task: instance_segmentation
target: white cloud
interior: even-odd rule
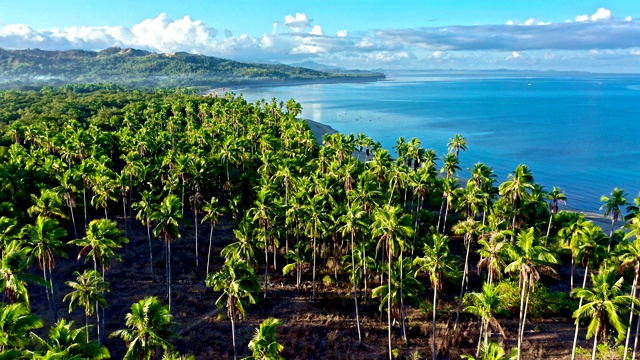
[[[532,25],[536,23],[536,20],[532,18],[529,19],[524,22],[524,25],[528,25],[526,26]]]
[[[630,52],[631,55],[640,56],[640,50],[638,49],[632,49]]]
[[[324,32],[323,32],[321,27],[319,25],[315,25],[312,29],[310,33],[311,34],[313,35],[324,36]]]
[[[285,16],[285,20],[284,25],[290,28],[296,32],[302,32],[310,27],[313,20],[303,13],[296,13],[295,17],[289,15]]]
[[[628,22],[633,20],[634,19],[630,16],[626,16],[628,17],[625,17],[625,21],[629,21]]]
[[[339,37],[347,37],[348,35],[348,31],[346,30],[341,30],[337,32],[336,36]]]
[[[522,56],[519,52],[515,51],[513,51],[509,57],[506,59],[517,59],[521,57]]]
[[[514,25],[515,24],[514,21],[510,20],[508,20],[506,24],[507,25]]]
[[[605,8],[599,8],[594,14],[590,16],[588,15],[584,15],[576,16],[575,21],[578,22],[594,21],[605,20],[610,20],[612,16],[611,11]]]

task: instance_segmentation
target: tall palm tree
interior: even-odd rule
[[[164,241],[167,249],[166,275],[167,291],[168,305],[169,313],[171,310],[171,243],[181,237],[179,226],[183,222],[182,211],[182,204],[180,200],[176,195],[171,194],[164,198],[160,205],[151,217],[157,224],[153,231],[155,236]]]
[[[66,236],[66,231],[62,228],[58,226],[58,221],[54,219],[38,216],[34,225],[28,224],[22,229],[23,236],[26,238],[26,242],[31,249],[31,255],[37,258],[39,266],[43,272],[43,279],[50,284],[45,287],[51,319],[52,323],[57,321],[57,308],[55,302],[55,298],[52,271],[56,266],[55,255],[66,257],[66,253],[62,251],[63,244],[60,239]]]
[[[391,289],[392,267],[392,260],[398,253],[402,264],[402,254],[405,240],[409,238],[412,234],[412,228],[408,223],[410,219],[408,214],[404,214],[401,208],[397,206],[393,206],[386,204],[384,207],[376,209],[372,226],[372,236],[379,239],[377,248],[382,249],[388,260],[388,289]],[[391,330],[391,314],[392,310],[391,301],[391,296],[388,296],[387,313],[388,311],[388,336],[389,358],[392,359]]]
[[[624,277],[617,278],[616,269],[609,266],[603,266],[597,274],[591,274],[592,288],[577,288],[572,291],[571,296],[583,298],[587,302],[578,308],[572,315],[577,319],[587,316],[591,319],[587,329],[587,339],[594,337],[594,342],[592,354],[592,360],[595,360],[597,344],[600,335],[604,342],[608,337],[609,324],[618,332],[617,340],[621,341],[625,336],[627,326],[624,322],[624,318],[620,316],[627,307],[633,303],[637,306],[640,306],[640,301],[628,295],[624,295]]]
[[[469,258],[470,251],[473,245],[474,236],[479,232],[481,224],[474,220],[474,219],[470,217],[465,220],[455,225],[453,229],[455,234],[460,235],[464,235],[464,245],[466,249],[464,266],[458,306],[456,314],[456,321],[454,327],[454,331],[456,330],[459,322],[459,315],[461,310],[463,297],[464,297],[464,290],[468,282]]]
[[[366,225],[363,219],[366,215],[366,212],[357,204],[352,204],[345,209],[345,213],[339,219],[339,223],[343,224],[339,229],[343,236],[349,234],[351,239],[351,254],[352,270],[356,268],[354,251],[355,253],[355,241],[358,229],[363,229]],[[363,342],[362,341],[360,328],[359,311],[358,307],[357,282],[356,271],[352,271],[352,277],[353,293],[355,305],[356,320],[358,333],[359,343]]]
[[[512,235],[511,230],[496,230],[484,235],[478,240],[478,244],[483,246],[477,251],[481,258],[477,265],[477,270],[479,274],[485,267],[487,270],[487,282],[490,286],[494,279],[500,279],[507,265],[506,261],[508,257],[506,235],[507,236]]]
[[[511,229],[515,231],[516,218],[520,204],[520,201],[528,196],[528,190],[533,189],[533,175],[526,165],[520,164],[513,173],[508,175],[508,179],[499,186],[499,193],[504,196],[506,201],[511,204],[512,214],[512,224]]]
[[[273,215],[272,201],[271,200],[272,192],[268,186],[263,186],[257,194],[257,198],[252,209],[250,209],[250,213],[254,221],[258,221],[260,229],[261,229],[263,238],[263,243],[265,254],[265,271],[264,298],[267,298],[268,284],[268,273],[269,269],[268,250],[269,228],[269,224],[272,219]],[[274,248],[274,254],[276,251],[275,246]]]
[[[156,200],[152,193],[146,190],[141,193],[141,200],[132,204],[132,208],[138,211],[136,215],[136,219],[142,222],[146,228],[149,248],[149,258],[150,270],[152,281],[156,282],[153,259],[153,252],[151,238],[152,215],[155,211],[154,207],[155,207],[154,201]]]
[[[603,204],[600,208],[600,210],[604,210],[604,217],[611,215],[611,227],[609,237],[612,238],[615,224],[619,217],[621,213],[621,207],[626,206],[628,203],[626,199],[626,195],[623,189],[614,188],[610,195],[611,196],[603,195],[600,200]],[[610,251],[610,244],[609,249]]]
[[[206,281],[207,286],[212,288],[216,291],[222,291],[222,293],[216,301],[216,306],[220,308],[227,307],[227,313],[232,325],[232,336],[234,355],[235,360],[237,357],[235,334],[235,323],[236,319],[242,320],[246,314],[245,306],[247,301],[253,305],[256,301],[254,294],[259,292],[260,286],[252,268],[243,261],[232,258],[223,265],[219,272],[211,274]]]
[[[311,239],[312,244],[313,260],[312,281],[313,293],[312,297],[314,304],[316,300],[316,256],[317,252],[316,245],[316,240],[324,235],[329,220],[329,216],[325,210],[325,199],[319,195],[315,195],[309,199],[307,204],[303,206],[303,219],[307,234]]]
[[[551,214],[550,217],[546,235],[547,237],[549,236],[553,220],[553,218],[557,213],[559,208],[558,206],[558,202],[563,202],[561,203],[566,204],[566,197],[560,188],[556,187],[553,187],[553,190],[547,194],[547,198],[549,201],[549,209]]]
[[[273,318],[265,319],[256,330],[248,346],[252,352],[252,356],[245,358],[245,360],[285,360],[280,354],[284,347],[276,341],[276,333],[277,327],[282,323],[277,319]]]
[[[449,240],[447,236],[440,234],[433,234],[428,242],[424,245],[424,257],[414,259],[414,265],[418,266],[416,273],[422,271],[426,273],[429,277],[433,293],[432,324],[432,347],[433,359],[436,360],[437,356],[436,333],[436,319],[437,297],[438,292],[442,289],[445,274],[452,272],[452,267],[453,259],[450,253],[448,242]]]
[[[72,169],[67,169],[63,174],[57,177],[57,179],[60,185],[53,189],[55,190],[58,196],[62,196],[65,200],[70,212],[75,238],[78,238],[78,236],[74,210],[76,206],[76,199],[75,194],[78,192],[77,183],[80,179],[78,173]]]
[[[64,297],[63,301],[69,301],[69,314],[77,307],[82,306],[85,310],[85,320],[86,342],[89,343],[89,328],[88,319],[95,312],[97,316],[97,326],[98,340],[100,343],[100,319],[98,306],[107,307],[107,302],[105,298],[105,294],[108,290],[108,284],[98,272],[94,270],[85,270],[81,275],[77,270],[73,273],[76,277],[76,281],[68,281],[64,283],[74,290],[69,293]]]
[[[554,254],[547,248],[539,243],[534,233],[534,228],[529,229],[521,231],[518,235],[515,245],[508,248],[512,261],[505,269],[506,272],[513,272],[518,271],[520,275],[520,310],[518,336],[518,356],[520,359],[522,348],[522,343],[530,294],[533,289],[535,284],[540,279],[540,273],[558,278],[557,272],[550,266],[559,262]]]
[[[459,134],[456,134],[454,138],[451,138],[450,142],[447,144],[449,152],[453,152],[454,153],[456,158],[459,158],[459,152],[460,150],[465,151],[467,150],[467,139],[461,136],[463,135]]]
[[[631,219],[629,224],[627,226],[632,230],[625,236],[625,240],[635,236],[635,241],[631,242],[626,241],[620,244],[616,252],[619,253],[618,258],[621,262],[621,268],[625,268],[630,266],[634,266],[634,277],[631,289],[631,295],[633,298],[637,298],[637,291],[638,281],[640,277],[640,241],[638,241],[640,234],[640,216]],[[629,341],[631,334],[631,325],[633,322],[633,317],[635,304],[632,303],[629,318],[629,327],[626,335],[625,344],[624,359],[626,360]],[[635,357],[639,328],[636,328],[633,353]],[[636,323],[640,324],[640,320]]]
[[[196,266],[196,270],[199,264],[198,257],[198,214],[202,212],[203,208],[203,198],[202,194],[197,190],[196,193],[190,196],[189,199],[190,204],[194,213],[195,239],[195,244]]]
[[[212,246],[213,232],[220,217],[223,213],[224,209],[219,203],[217,198],[212,197],[210,201],[205,201],[202,210],[206,213],[201,222],[210,221],[210,234],[208,250],[207,261],[206,277],[208,277],[209,273],[211,253]]]
[[[22,302],[29,306],[29,298],[27,288],[27,283],[33,283],[47,286],[45,281],[40,278],[27,272],[27,268],[32,260],[30,256],[31,249],[27,246],[23,246],[22,241],[12,240],[5,248],[0,259],[0,291],[3,291],[7,301],[10,303]]]
[[[167,340],[177,335],[171,329],[173,324],[171,315],[169,309],[165,306],[155,297],[147,297],[131,306],[131,312],[126,314],[125,319],[125,323],[128,328],[113,332],[109,337],[111,338],[118,337],[123,339],[127,346],[127,351],[124,356],[123,360],[153,359],[158,348],[162,348],[165,352],[173,350],[173,346]]]

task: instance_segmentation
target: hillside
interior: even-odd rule
[[[55,51],[46,51],[37,49],[17,50],[0,49],[0,86],[4,88],[17,88],[25,86],[52,85],[60,85],[70,83],[84,83],[107,82],[135,86],[215,86],[254,83],[264,81],[337,81],[370,80],[384,78],[384,74],[371,72],[347,72],[331,73],[299,67],[283,65],[253,64],[182,52],[162,54],[129,48],[125,49],[114,47],[97,52],[81,50]]]

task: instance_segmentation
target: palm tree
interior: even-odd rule
[[[621,261],[621,268],[625,268],[629,266],[634,266],[634,277],[631,289],[631,295],[633,298],[637,298],[637,291],[638,281],[640,277],[640,241],[638,241],[640,233],[640,217],[637,216],[631,219],[628,225],[632,230],[625,236],[625,240],[635,236],[635,241],[631,242],[626,241],[618,245],[620,250],[621,251],[615,251],[619,253],[618,259]],[[624,359],[626,359],[628,345],[631,334],[631,325],[633,322],[634,305],[632,302],[629,318],[629,327],[626,335],[625,344]],[[634,343],[634,356],[638,337],[638,327],[636,331]],[[640,324],[640,320],[636,323]]]
[[[28,305],[24,303],[8,304],[0,303],[0,353],[12,350],[21,351],[27,348],[30,342],[31,330],[43,327],[43,322],[35,315],[31,314]],[[13,357],[9,356],[5,359],[10,359]],[[12,358],[18,358],[17,356]]]
[[[424,257],[414,259],[414,265],[418,266],[416,273],[423,271],[428,274],[433,292],[432,327],[432,345],[433,359],[436,360],[437,356],[436,335],[436,319],[437,297],[438,292],[442,289],[442,285],[444,281],[444,277],[446,273],[452,271],[452,265],[453,259],[450,253],[448,243],[449,239],[445,235],[439,234],[433,234],[429,242],[424,247]]]
[[[512,261],[505,269],[506,272],[513,272],[518,271],[520,275],[520,311],[518,335],[518,357],[521,357],[522,343],[530,294],[541,273],[549,276],[558,277],[557,272],[550,266],[559,262],[549,249],[539,244],[534,233],[534,228],[519,232],[515,245],[508,248]]]
[[[549,209],[551,214],[550,216],[549,223],[546,235],[548,237],[550,233],[551,228],[554,215],[556,215],[558,211],[558,202],[561,202],[566,205],[566,196],[563,194],[561,189],[557,187],[553,187],[553,190],[547,194],[547,198],[549,201]]]
[[[500,231],[495,231],[489,234],[483,235],[483,238],[479,239],[478,242],[482,247],[477,251],[481,258],[477,265],[477,270],[479,274],[485,267],[487,270],[487,283],[491,285],[494,279],[500,279],[506,266],[506,258],[508,258],[506,236],[512,235],[512,232],[508,230],[504,230]]]
[[[613,236],[614,228],[615,224],[619,217],[621,212],[621,207],[627,205],[626,195],[623,189],[614,188],[610,195],[611,196],[603,195],[600,200],[603,204],[600,208],[600,210],[604,210],[604,217],[611,215],[611,228],[609,236],[611,239]],[[610,249],[610,243],[609,245],[609,251]]]
[[[78,173],[71,169],[67,169],[62,175],[57,178],[60,184],[54,190],[58,196],[62,196],[65,200],[71,214],[72,224],[74,231],[75,238],[79,238],[77,231],[76,222],[75,217],[74,210],[76,206],[76,200],[75,195],[78,191],[78,188],[76,186],[76,182],[79,180]]]
[[[198,257],[198,215],[203,209],[203,198],[202,194],[198,191],[189,197],[189,201],[194,213],[195,238],[195,244],[196,266],[196,270],[199,264]]]
[[[503,299],[507,296],[504,294],[500,294],[496,285],[484,283],[481,292],[474,292],[470,293],[473,305],[465,307],[464,311],[480,317],[481,320],[478,345],[476,352],[476,357],[481,353],[481,348],[489,346],[489,326],[493,327],[496,330],[504,337],[505,335],[503,330],[496,318],[493,315],[500,310],[503,305]]]
[[[520,164],[516,169],[514,173],[508,175],[508,179],[499,186],[499,193],[504,196],[506,201],[511,204],[513,216],[511,229],[515,231],[516,217],[520,203],[520,201],[528,196],[528,190],[533,188],[533,175],[526,165]]]
[[[256,266],[256,248],[254,244],[253,233],[254,231],[251,227],[250,222],[246,219],[239,224],[237,229],[233,229],[236,240],[221,250],[220,255],[227,259],[233,258],[234,257],[239,259],[245,261],[252,266]]]
[[[141,195],[141,200],[132,204],[132,208],[138,211],[136,215],[136,219],[142,222],[145,226],[147,230],[148,243],[149,247],[149,258],[150,270],[152,281],[156,282],[153,259],[153,252],[151,238],[151,230],[152,222],[151,217],[155,210],[153,201],[157,200],[150,192],[145,190]]]
[[[171,311],[171,243],[181,237],[179,226],[183,221],[182,214],[182,203],[176,195],[171,194],[164,198],[164,199],[157,210],[153,213],[151,218],[158,223],[154,229],[154,235],[165,242],[167,250],[166,275],[168,306],[169,312]]]
[[[127,346],[127,351],[124,356],[123,360],[153,359],[157,349],[161,348],[165,351],[170,351],[174,348],[167,340],[177,335],[171,329],[173,324],[171,315],[169,309],[165,306],[155,297],[147,297],[131,306],[131,312],[126,314],[125,318],[127,329],[118,330],[114,332],[109,336],[110,338],[119,337],[123,339]]]
[[[460,150],[465,151],[467,150],[467,140],[460,134],[456,134],[454,138],[452,138],[448,144],[447,144],[449,152],[453,152],[454,153],[456,158],[459,158],[459,152]]]
[[[314,304],[316,300],[316,255],[317,251],[316,246],[316,239],[321,237],[324,233],[329,222],[329,216],[325,210],[325,199],[319,195],[315,195],[309,199],[308,204],[303,207],[304,215],[304,219],[307,235],[311,238],[313,255],[313,269],[312,274],[313,300]]]
[[[362,207],[356,204],[352,204],[345,209],[345,214],[339,218],[339,222],[343,225],[339,228],[343,236],[349,234],[351,238],[351,251],[352,269],[355,269],[355,258],[354,254],[355,250],[355,240],[358,229],[363,229],[366,225],[363,218],[366,214]],[[359,344],[362,341],[361,336],[359,316],[358,306],[357,281],[356,272],[353,270],[352,277],[353,293],[355,305],[356,320],[359,340]]]
[[[620,315],[633,302],[636,306],[640,306],[640,301],[629,295],[624,295],[624,277],[616,278],[616,268],[606,266],[602,266],[598,274],[591,274],[592,288],[577,288],[572,291],[571,296],[583,298],[587,302],[578,308],[572,315],[577,319],[587,315],[591,319],[587,331],[587,339],[594,337],[594,342],[592,354],[592,360],[595,360],[598,337],[606,341],[609,327],[610,324],[618,333],[617,340],[620,341],[625,337],[626,329],[626,325]]]
[[[22,230],[23,236],[26,237],[26,243],[30,246],[32,255],[38,259],[38,264],[43,272],[43,276],[44,280],[49,282],[49,285],[45,287],[52,323],[57,321],[57,308],[55,303],[54,284],[53,286],[52,271],[56,266],[55,255],[66,257],[66,253],[62,251],[63,244],[60,239],[66,236],[66,231],[58,226],[58,221],[54,219],[38,216],[34,225],[27,224]]]
[[[29,306],[29,298],[27,288],[27,282],[34,283],[46,286],[44,280],[34,275],[28,273],[26,270],[30,263],[31,259],[30,254],[31,250],[29,247],[23,246],[21,241],[13,240],[5,247],[0,260],[0,291],[4,291],[7,301],[10,303],[22,302]]]
[[[261,323],[259,328],[257,328],[252,339],[249,343],[248,347],[252,352],[252,356],[245,358],[245,360],[285,360],[280,354],[284,347],[276,341],[276,333],[277,327],[282,324],[278,319],[272,318],[268,318]]]
[[[270,198],[272,194],[268,186],[263,186],[263,188],[258,192],[256,201],[254,202],[254,206],[250,211],[253,216],[253,220],[258,222],[262,231],[265,256],[265,271],[264,298],[267,298],[268,284],[268,273],[269,269],[268,252],[268,243],[269,235],[268,226],[273,214],[273,210],[271,206],[271,200]],[[275,246],[274,248],[274,254],[276,251]]]
[[[456,321],[454,327],[454,331],[456,330],[459,322],[459,315],[461,310],[463,297],[464,297],[464,290],[468,282],[469,258],[470,251],[473,245],[474,236],[479,232],[480,223],[479,223],[470,217],[466,220],[455,225],[453,229],[455,234],[459,235],[464,234],[464,244],[466,249],[465,260],[461,285],[458,308],[456,314]]]
[[[232,327],[232,336],[234,355],[235,360],[237,357],[235,335],[235,323],[236,319],[242,320],[246,314],[245,306],[247,301],[253,305],[256,301],[254,294],[259,291],[260,286],[252,268],[248,266],[246,262],[232,258],[223,265],[219,272],[211,274],[206,281],[207,286],[214,288],[215,291],[222,291],[222,293],[215,303],[218,308],[226,307],[228,316],[231,321]]]
[[[34,354],[34,358],[51,359],[80,359],[97,360],[108,359],[111,357],[107,348],[95,341],[88,341],[86,327],[74,328],[74,321],[69,322],[65,319],[61,319],[50,328],[47,340],[41,338],[35,334],[31,334],[31,340],[36,344],[36,350]]]
[[[212,245],[213,233],[219,218],[223,213],[224,208],[220,205],[217,198],[212,197],[210,201],[205,201],[202,210],[206,213],[202,220],[202,224],[206,221],[210,221],[210,235],[208,251],[207,262],[206,277],[208,277],[209,273],[210,262]]]
[[[103,277],[95,270],[85,270],[81,275],[77,270],[73,273],[76,277],[76,281],[66,281],[65,284],[75,290],[73,290],[64,297],[63,301],[69,301],[69,314],[77,307],[82,306],[85,310],[85,320],[86,342],[89,343],[89,330],[88,319],[96,311],[97,319],[97,324],[98,340],[100,343],[100,320],[98,306],[107,307],[107,302],[105,298],[105,294],[108,290],[108,283],[104,281]]]
[[[58,217],[64,219],[68,218],[63,209],[63,204],[57,192],[49,189],[41,189],[41,194],[39,198],[33,194],[30,195],[33,205],[29,207],[27,211],[30,216],[36,215],[49,218]]]
[[[372,236],[378,239],[377,249],[383,249],[388,261],[388,289],[391,289],[392,267],[392,261],[397,252],[399,255],[400,261],[402,264],[402,255],[404,244],[404,240],[409,238],[412,234],[412,230],[411,226],[407,224],[410,220],[408,214],[404,214],[401,208],[397,206],[393,206],[386,204],[384,207],[376,209],[372,226]],[[391,314],[392,310],[391,301],[391,296],[388,296],[387,313],[388,311],[388,336],[389,358],[392,359],[391,332]]]

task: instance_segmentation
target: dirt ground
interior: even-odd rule
[[[318,300],[314,305],[311,300],[311,276],[306,274],[301,291],[296,289],[294,276],[284,278],[278,270],[271,274],[269,295],[265,300],[260,293],[258,303],[247,307],[247,319],[236,325],[236,339],[239,358],[250,356],[247,346],[257,326],[267,317],[276,317],[283,323],[278,329],[278,340],[284,347],[283,357],[287,359],[379,359],[388,358],[386,313],[382,315],[373,300],[361,301],[363,344],[359,346],[354,313],[354,302],[349,284],[344,281],[326,287],[318,280]],[[193,226],[184,228],[182,237],[172,245],[173,286],[172,313],[179,325],[174,329],[180,336],[171,341],[181,353],[193,354],[198,359],[233,359],[230,321],[225,317],[226,309],[216,309],[215,302],[218,294],[206,289],[204,284],[209,225],[199,225],[199,267],[195,266],[195,232]],[[106,276],[111,290],[106,297],[109,305],[106,311],[107,333],[124,328],[124,319],[132,304],[146,296],[156,296],[161,299],[166,299],[165,263],[162,257],[162,242],[152,239],[157,282],[152,282],[149,271],[148,244],[145,227],[134,220],[132,238],[126,250],[121,250],[123,262],[114,261]],[[523,359],[569,359],[575,325],[565,318],[538,321],[528,324],[523,349]],[[444,289],[443,301],[439,305],[438,339],[439,359],[459,359],[461,354],[475,352],[478,322],[472,317],[465,317],[456,335],[452,332],[456,306],[453,297],[460,289]],[[408,344],[403,343],[398,326],[393,329],[393,347],[402,358],[427,359],[432,358],[431,339],[431,313],[429,307],[424,310],[408,308],[407,313]],[[68,303],[63,303],[62,298],[70,290],[63,282],[74,279],[73,271],[92,267],[92,262],[76,261],[77,248],[69,247],[70,259],[59,259],[54,276],[59,317],[71,318],[79,325],[84,325],[84,309],[77,309],[68,315]],[[211,271],[217,271],[224,261],[219,255],[222,247],[234,239],[231,219],[222,219],[214,233]],[[44,289],[30,284],[32,311],[42,317],[46,327],[40,332],[44,334],[50,325]],[[507,348],[515,347],[516,319],[499,319],[507,334],[504,344]],[[121,339],[109,339],[105,342],[114,359],[121,359],[126,349]],[[591,349],[581,332],[581,346]],[[429,301],[432,292],[428,289],[423,296]],[[556,284],[558,288],[569,287],[566,282]],[[119,227],[124,228],[123,218],[119,218]],[[568,276],[564,268],[562,276],[567,280]],[[456,243],[461,241],[453,238],[452,247]],[[499,336],[494,336],[495,341],[501,340]],[[279,266],[284,265],[284,260],[280,260]],[[88,321],[95,323],[95,316]],[[326,275],[320,272],[318,279]]]

